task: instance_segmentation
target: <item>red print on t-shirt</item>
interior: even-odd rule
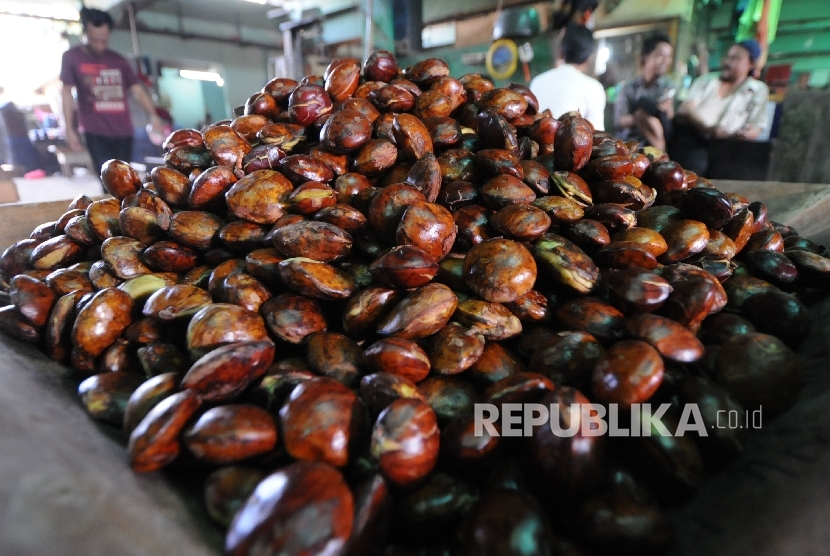
[[[104,64],[81,63],[80,68],[82,79],[94,96],[93,111],[100,113],[122,112],[126,110],[124,98],[124,89],[122,83],[122,74],[120,69],[107,68]]]

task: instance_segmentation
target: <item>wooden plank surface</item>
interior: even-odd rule
[[[201,556],[221,553],[221,534],[208,527],[208,520],[199,500],[194,496],[186,497],[172,488],[169,479],[160,473],[136,474],[129,467],[123,440],[116,430],[98,425],[89,418],[77,400],[75,381],[65,378],[66,368],[49,360],[37,350],[0,335],[0,555],[9,556],[155,556],[170,554],[181,556]]]
[[[830,299],[825,297],[810,305],[814,329],[798,351],[805,377],[805,385],[794,407],[774,420],[764,420],[760,430],[752,431],[745,452],[721,472],[707,478],[702,487],[690,501],[672,514],[678,540],[671,556],[823,556],[830,552],[830,412]]]
[[[723,191],[739,193],[753,200],[762,200],[767,206],[770,218],[796,228],[802,236],[807,237],[822,244],[830,245],[830,224],[827,219],[830,214],[830,185],[826,184],[769,182],[755,182],[724,180],[714,180],[715,185]]]
[[[153,556],[170,554],[189,556],[221,554],[222,534],[210,525],[197,491],[175,488],[169,474],[134,474],[128,466],[123,439],[115,430],[95,423],[85,413],[77,399],[75,382],[65,377],[66,368],[51,361],[34,348],[0,335],[0,556]],[[679,535],[672,556],[799,556],[828,553],[830,545],[830,385],[830,300],[824,298],[811,306],[815,324],[812,333],[800,352],[808,381],[795,408],[755,432],[745,454],[727,468],[707,480],[699,493],[672,514]],[[821,213],[828,214],[827,186],[788,184],[781,186],[735,182],[718,184],[726,191],[737,191],[767,202],[773,217],[807,231],[820,229]],[[0,207],[0,242],[27,236],[34,225],[62,214],[66,203],[43,206]]]
[[[43,223],[56,220],[66,212],[70,201],[53,201],[41,203],[10,205],[0,205],[0,252],[19,239],[27,238],[36,226]]]
[[[15,242],[28,237],[34,228],[43,223],[59,219],[67,210],[71,200],[60,200],[47,202],[0,205],[0,253]],[[97,200],[109,197],[109,195],[91,195],[90,199]]]

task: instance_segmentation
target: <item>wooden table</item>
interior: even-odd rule
[[[94,423],[80,405],[76,393],[76,382],[65,377],[67,368],[51,361],[33,347],[0,335],[0,555],[9,556],[155,556],[170,554],[182,556],[201,556],[221,553],[221,535],[210,527],[200,501],[173,489],[162,473],[136,474],[129,468],[123,440],[117,430]]]
[[[678,535],[677,545],[672,554],[676,556],[792,556],[825,555],[830,553],[830,356],[830,297],[811,303],[813,328],[809,337],[798,350],[805,374],[805,385],[795,406],[774,420],[764,421],[761,429],[752,432],[746,451],[721,472],[707,479],[691,501],[673,514]]]
[[[76,394],[76,383],[65,376],[66,368],[51,361],[35,349],[0,335],[0,556],[96,556],[221,555],[222,533],[210,525],[199,496],[176,489],[164,473],[136,474],[128,468],[123,439],[116,430],[94,423],[81,407]],[[830,339],[830,300],[822,299],[812,305],[815,327],[800,351],[807,379],[797,406],[754,433],[747,451],[729,467],[709,478],[694,498],[673,513],[678,536],[673,556],[800,556],[830,553]],[[718,184],[726,191],[739,191],[755,199],[765,199],[774,218],[797,225],[808,237],[827,238],[826,215],[830,214],[826,186],[753,184],[725,182]],[[25,235],[36,224],[63,212],[59,205],[18,208],[17,213],[0,212],[0,242]]]
[[[742,194],[753,200],[762,200],[767,206],[770,217],[775,220],[792,226],[798,230],[801,235],[830,247],[830,185],[826,184],[736,181],[730,180],[714,180],[715,185],[724,192],[734,192]]]

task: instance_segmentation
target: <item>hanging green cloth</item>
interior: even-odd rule
[[[756,38],[756,26],[762,17],[764,5],[764,0],[749,0],[749,5],[743,13],[739,21],[739,25],[736,37],[737,42],[751,38]],[[782,0],[768,0],[769,4],[767,44],[771,44],[775,40],[782,2]]]

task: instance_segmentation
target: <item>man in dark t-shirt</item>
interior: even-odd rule
[[[619,90],[614,112],[615,129],[616,135],[624,140],[636,140],[665,150],[667,141],[671,133],[671,121],[674,115],[674,104],[676,87],[666,75],[672,63],[673,49],[669,37],[663,34],[656,34],[644,40],[641,53],[641,70],[638,76],[624,83]]]
[[[128,91],[150,116],[153,129],[161,133],[164,124],[157,115],[152,100],[138,80],[130,64],[124,57],[108,48],[113,21],[108,13],[98,10],[85,8],[80,11],[85,35],[83,44],[70,49],[63,54],[60,78],[64,85],[62,93],[64,120],[67,143],[73,151],[83,150],[80,139],[75,130],[75,101],[71,90],[76,89],[77,103],[78,128],[83,132],[86,145],[97,171],[109,159],[130,160],[133,140],[133,129],[126,97]]]

